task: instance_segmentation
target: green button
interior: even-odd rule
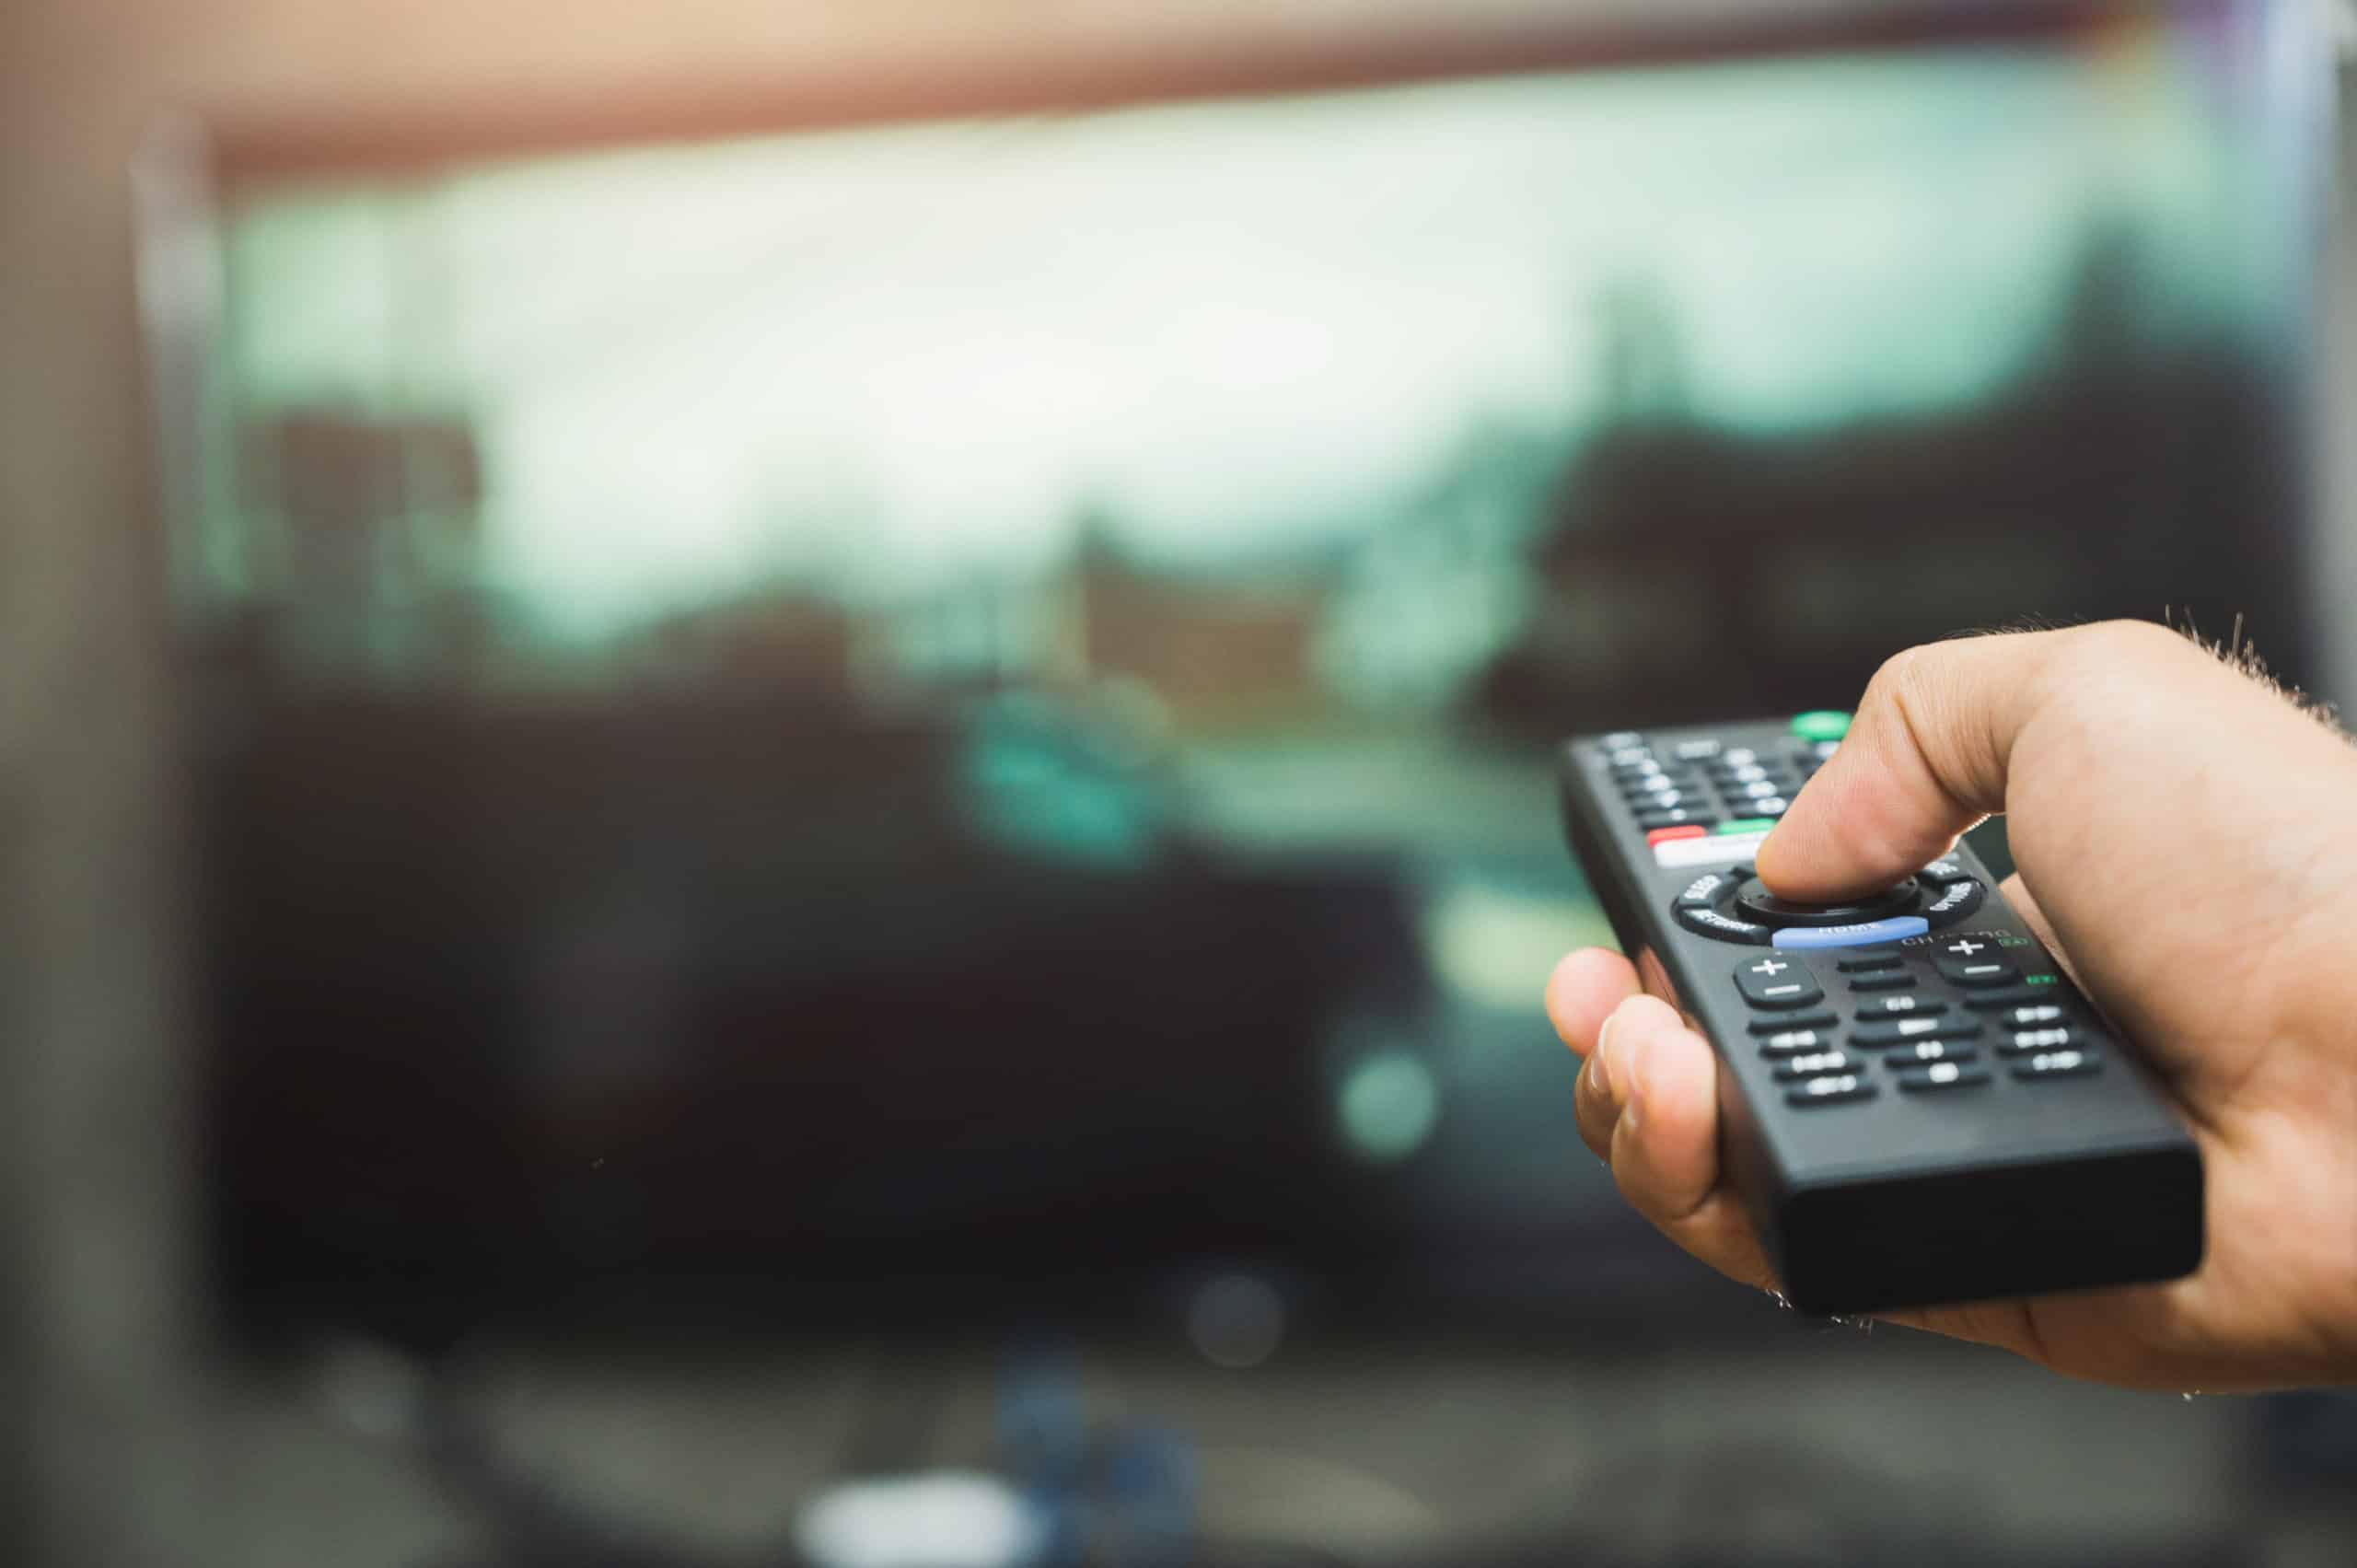
[[[1774,819],[1737,819],[1723,822],[1715,828],[1714,832],[1719,835],[1750,833],[1767,830],[1774,826]]]
[[[1811,741],[1839,741],[1846,736],[1852,722],[1851,714],[1840,711],[1812,711],[1794,715],[1790,724],[1791,732],[1797,737]]]
[[[2056,983],[2058,976],[2050,974],[2032,975],[2025,977],[2025,983],[2030,985],[2045,985]]]

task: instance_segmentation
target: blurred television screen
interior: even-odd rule
[[[1606,1221],[1570,1121],[1569,1074],[1535,1005],[1548,962],[1603,928],[1557,841],[1545,743],[1570,730],[1846,704],[1881,657],[1913,641],[2032,619],[2172,614],[2222,633],[2241,616],[2294,676],[2303,665],[2303,220],[2242,6],[1886,47],[1415,80],[1322,90],[708,137],[219,177],[207,230],[219,306],[185,378],[169,562],[195,715],[212,1256],[225,1305],[249,1325],[349,1319],[430,1337],[500,1303],[944,1315],[1079,1293],[1111,1304],[1239,1257],[1361,1300],[1554,1300],[1601,1288],[1612,1261],[1562,1245]]]

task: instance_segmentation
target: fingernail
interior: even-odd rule
[[[1627,1065],[1628,1083],[1626,1099],[1621,1111],[1621,1118],[1632,1132],[1640,1126],[1645,1097],[1645,1076],[1643,1065],[1650,1041],[1641,1041],[1631,1053],[1631,1059]]]
[[[1608,1045],[1619,1014],[1615,1011],[1608,1016],[1599,1028],[1596,1043],[1591,1053],[1588,1067],[1595,1088],[1608,1099],[1612,1098],[1614,1087],[1608,1059]]]

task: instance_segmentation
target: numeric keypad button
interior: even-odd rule
[[[1842,1074],[1811,1079],[1787,1090],[1786,1098],[1788,1103],[1797,1107],[1812,1107],[1858,1101],[1872,1098],[1877,1091],[1870,1079],[1859,1074]]]
[[[2011,1063],[2013,1075],[2017,1079],[2031,1080],[2086,1075],[2100,1072],[2100,1062],[2090,1052],[2075,1049],[2038,1054],[2014,1061]]]
[[[1831,1009],[1781,1014],[1752,1020],[1748,1027],[1750,1034],[1762,1037],[1798,1030],[1830,1029],[1838,1023],[1837,1016]]]
[[[1933,1092],[1948,1089],[1963,1089],[1985,1085],[1990,1081],[1988,1072],[1979,1067],[1956,1062],[1938,1062],[1929,1065],[1910,1068],[1897,1074],[1901,1089],[1912,1093]]]
[[[1863,1065],[1859,1061],[1838,1051],[1796,1055],[1778,1062],[1773,1070],[1773,1076],[1778,1082],[1792,1083],[1833,1074],[1845,1074],[1859,1072]]]
[[[1929,1016],[1947,1012],[1949,1004],[1936,997],[1912,994],[1898,994],[1863,1001],[1856,1006],[1856,1016],[1862,1021],[1866,1021],[1905,1016]]]
[[[1980,1021],[1965,1017],[1917,1017],[1892,1019],[1857,1025],[1849,1032],[1850,1044],[1869,1048],[1884,1048],[1921,1039],[1938,1038],[1952,1040],[1971,1040],[1983,1032]]]
[[[1896,1069],[1944,1061],[1950,1062],[1971,1061],[1978,1055],[1974,1047],[1937,1038],[1918,1040],[1893,1048],[1883,1057],[1886,1063]]]
[[[2011,1007],[2026,1004],[2049,1002],[2054,994],[2053,986],[2016,985],[1972,993],[1963,997],[1965,1005],[1977,1011],[1989,1011]]]
[[[2082,1045],[2083,1038],[2076,1028],[2067,1026],[2011,1030],[1999,1041],[1998,1049],[2003,1055],[2014,1056],[2076,1048]]]
[[[1834,1049],[1836,1042],[1829,1029],[1821,1027],[1772,1033],[1762,1040],[1759,1049],[1761,1055],[1771,1059],[1820,1053]]]

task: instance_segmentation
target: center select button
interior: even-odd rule
[[[1788,949],[1816,949],[1855,947],[1887,942],[1924,935],[1930,927],[1922,916],[1908,915],[1858,923],[1806,928],[1790,928],[1774,931],[1771,939],[1772,947]]]

